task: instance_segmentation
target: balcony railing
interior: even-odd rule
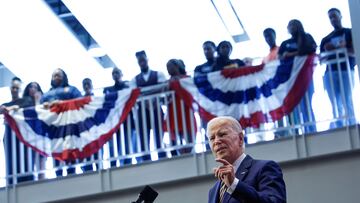
[[[83,173],[115,167],[122,167],[128,165],[185,155],[199,153],[209,150],[204,128],[195,103],[190,109],[183,100],[177,101],[175,91],[168,89],[168,83],[141,89],[142,94],[137,100],[131,112],[111,139],[95,154],[89,158],[68,163],[55,161],[51,158],[42,156],[20,142],[13,132],[4,139],[4,149],[0,148],[1,152],[0,155],[1,165],[5,165],[0,172],[0,186],[8,186],[27,181],[35,181],[69,175]],[[348,93],[358,92],[359,80],[355,71],[351,70],[346,50],[339,50],[320,55],[321,63],[317,64],[314,74],[313,83],[299,105],[288,115],[277,121],[269,121],[258,128],[246,128],[247,143],[252,144],[257,142],[278,139],[287,136],[296,136],[357,124],[355,110],[360,101],[356,94],[350,95]],[[327,81],[327,86],[330,97],[327,96],[322,80],[323,75]],[[11,129],[1,127],[1,134]],[[312,87],[316,91],[312,98]],[[338,69],[330,68],[326,71],[326,66]],[[354,87],[353,91],[349,89]]]

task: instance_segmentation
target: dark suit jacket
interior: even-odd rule
[[[278,164],[273,161],[261,160],[256,160],[252,159],[248,154],[241,164],[235,175],[239,180],[239,182],[235,190],[232,194],[225,192],[224,197],[223,203],[281,203],[286,202],[286,194],[285,183],[283,179],[282,171]],[[219,193],[221,181],[217,181],[215,185],[210,189],[209,194],[209,203],[218,203]]]

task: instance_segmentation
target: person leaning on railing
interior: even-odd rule
[[[12,131],[8,123],[5,122],[4,147],[5,151],[6,163],[6,176],[17,175],[20,173],[21,164],[23,164],[25,168],[25,171],[29,171],[28,166],[33,164],[27,164],[25,163],[30,160],[25,159],[20,161],[21,154],[20,156],[20,144],[19,140],[15,137],[15,143],[13,143],[13,136],[15,136]],[[25,97],[21,98],[20,96],[21,86],[22,82],[20,78],[14,77],[11,82],[10,89],[12,100],[9,102],[5,103],[0,106],[0,113],[3,114],[8,112],[12,110],[15,110],[19,108],[28,107],[33,105],[33,102],[30,97]],[[34,179],[33,174],[28,176],[22,176],[17,178],[17,182],[29,181]],[[9,178],[7,184],[13,184],[13,178]],[[23,157],[27,157],[27,150],[24,151]],[[12,167],[15,165],[15,168]],[[15,159],[14,161],[13,156]]]
[[[204,57],[205,55],[206,61],[206,62],[202,64],[195,67],[194,72],[194,78],[198,76],[203,76],[201,75],[207,74],[214,71],[214,67],[216,60],[216,46],[214,42],[212,41],[205,41],[202,46]],[[206,128],[207,122],[205,119],[201,118],[201,126],[204,130]],[[206,143],[208,140],[207,136],[204,136]],[[210,149],[209,145],[207,143],[206,148],[206,149]]]
[[[162,145],[162,136],[160,133],[160,126],[163,119],[163,112],[161,108],[157,106],[155,100],[151,98],[151,101],[142,103],[137,110],[137,119],[133,122],[138,122],[139,126],[140,140],[141,148],[141,152],[144,152],[150,149],[150,136],[151,128],[154,133],[155,149],[160,149]],[[162,83],[166,81],[165,75],[162,72],[151,70],[148,63],[148,58],[146,52],[143,50],[135,53],[138,64],[140,68],[140,73],[133,78],[130,82],[130,87],[137,87],[144,88]],[[136,158],[139,161],[146,161],[151,160],[150,154],[145,154],[141,157]],[[158,158],[166,158],[166,152],[158,152]],[[148,143],[145,147],[146,140],[147,139]],[[150,94],[155,93],[154,91],[151,91]],[[153,108],[151,110],[151,104]],[[152,129],[152,123],[154,124]],[[147,127],[144,129],[145,125]],[[142,114],[145,113],[145,116]],[[158,115],[158,111],[160,112]],[[143,89],[142,92],[143,95]]]
[[[268,55],[263,58],[262,63],[264,63],[265,64],[278,59],[278,53],[279,47],[276,43],[276,33],[274,29],[272,28],[266,28],[265,30],[264,28],[263,35],[266,42],[269,46],[270,49]]]
[[[28,83],[24,90],[23,94],[23,98],[25,99],[29,99],[28,98],[32,101],[32,106],[34,106],[40,104],[40,100],[43,94],[43,92],[39,83],[33,81],[33,82]],[[36,167],[40,167],[36,169],[39,170],[44,170],[45,168],[46,157],[35,152],[36,151],[31,151],[32,159],[33,159],[31,165],[32,167],[35,166],[35,161],[36,155],[38,155],[39,161],[39,166]],[[45,178],[45,174],[40,172],[39,177],[41,179]]]
[[[169,126],[168,133],[169,131],[171,141],[174,146],[177,142],[177,134],[179,134],[178,140],[179,139],[181,144],[188,144],[193,143],[192,135],[193,133],[191,127],[192,126],[196,127],[196,123],[191,124],[191,120],[195,122],[194,114],[190,114],[192,107],[184,103],[183,109],[182,106],[182,100],[180,95],[175,95],[175,101],[171,100],[168,104],[168,111],[166,117],[169,121]],[[170,59],[166,64],[168,72],[170,76],[169,83],[184,78],[191,77],[186,74],[185,65],[180,59]],[[172,156],[185,153],[190,153],[193,147],[187,147],[177,150],[172,150],[171,152]],[[167,128],[166,121],[164,123],[164,129]],[[185,138],[189,143],[183,142]],[[174,108],[174,101],[176,106],[174,110]],[[196,129],[193,130],[196,132]]]
[[[339,59],[347,56],[343,53],[339,54],[334,53],[325,57],[325,60],[332,65],[327,65],[326,71],[323,79],[325,88],[327,92],[332,105],[332,109],[334,117],[341,116],[346,116],[349,118],[349,124],[355,124],[354,111],[352,100],[352,90],[354,86],[354,67],[356,64],[354,54],[353,44],[351,30],[350,28],[343,28],[341,20],[342,18],[340,10],[336,8],[332,8],[328,10],[328,16],[332,26],[333,26],[334,30],[321,40],[320,50],[322,54],[330,51],[334,51],[342,49],[346,50],[348,55],[349,67],[345,61],[341,62],[339,68],[336,60],[330,63],[329,61],[336,58],[337,54]],[[331,127],[340,127],[344,125],[341,121],[337,121],[331,124]],[[345,101],[345,104],[342,102]]]
[[[278,53],[279,59],[284,60],[291,57],[308,55],[316,52],[316,48],[317,46],[315,41],[310,34],[305,32],[302,24],[298,19],[294,19],[289,21],[287,28],[289,33],[291,34],[291,38],[282,42],[279,49]],[[309,102],[307,102],[305,96],[300,102],[300,109],[302,113],[303,117],[303,123],[315,121],[315,117],[313,111],[311,103],[314,92],[314,87],[313,80],[311,80],[307,92]],[[300,112],[296,111],[294,113],[295,124],[301,123]],[[305,126],[305,132],[307,133],[316,131],[316,127],[313,125]]]
[[[218,56],[216,59],[213,69],[213,71],[217,71],[226,69],[231,68],[237,68],[246,66],[246,65],[243,60],[237,59],[230,59],[230,56],[232,52],[233,47],[229,41],[224,41],[220,42],[216,49]]]
[[[89,97],[94,96],[93,89],[93,84],[91,79],[89,78],[85,78],[82,80],[82,84],[84,95],[82,96],[87,97]],[[93,171],[93,165],[91,162],[92,157],[89,157],[85,159],[87,162],[85,165],[81,166],[81,169],[84,171],[82,172]],[[93,159],[96,161],[100,160],[99,159],[99,153],[94,153],[93,155]],[[97,169],[99,165],[96,162],[96,167]]]
[[[59,68],[54,70],[52,74],[51,81],[51,87],[49,91],[44,94],[41,98],[40,103],[42,103],[43,104],[45,108],[49,108],[59,102],[63,100],[68,100],[77,98],[82,97],[82,96],[79,90],[75,87],[70,85],[66,73],[61,69]],[[68,167],[67,170],[67,174],[75,174],[75,168],[73,167]],[[57,169],[56,172],[57,177],[62,176],[62,169]],[[56,160],[55,161],[55,166],[60,166],[60,162]]]
[[[135,128],[133,120],[133,115],[130,111],[129,115],[124,123],[124,140],[121,140],[122,136],[121,135],[121,131],[119,128],[116,132],[116,143],[117,149],[114,149],[115,145],[112,138],[108,141],[110,150],[109,151],[110,158],[113,158],[115,155],[115,150],[117,150],[118,154],[124,156],[129,154],[130,152],[130,145],[132,144],[135,149],[135,144],[130,142],[132,141],[133,139]],[[117,92],[123,90],[127,88],[129,88],[129,82],[127,81],[123,81],[123,74],[121,69],[117,67],[114,67],[112,71],[112,78],[114,82],[113,86],[106,87],[103,89],[103,93],[106,94],[117,94]],[[120,164],[122,165],[131,164],[132,162],[131,158],[122,158],[124,159],[120,159]],[[117,161],[113,159],[110,163],[111,167],[115,167]],[[130,119],[130,128],[128,131],[127,120]],[[131,141],[127,138],[131,136]],[[126,147],[123,151],[122,146]],[[124,145],[120,144],[124,141]],[[125,154],[121,153],[124,151]],[[128,132],[130,135],[128,137]]]

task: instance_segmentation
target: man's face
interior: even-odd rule
[[[16,99],[14,98],[19,98],[19,94],[21,89],[21,82],[17,80],[13,80],[15,81],[12,81],[10,88],[11,93],[12,97],[12,98]]]
[[[90,94],[91,94],[93,88],[92,83],[90,80],[87,80],[83,81],[83,89],[85,93],[89,95]]]
[[[141,72],[147,72],[148,70],[148,60],[146,56],[145,55],[141,55],[137,57],[138,63],[139,67],[140,65]]]
[[[217,53],[221,56],[228,56],[226,57],[230,56],[232,49],[229,44],[222,44],[219,48],[219,53]]]
[[[204,44],[203,47],[204,54],[207,60],[210,60],[214,58],[214,54],[216,50],[215,51],[215,47],[214,47],[210,44],[206,43],[208,44]]]
[[[342,26],[341,23],[341,19],[342,17],[340,13],[336,11],[331,11],[328,13],[329,19],[330,21],[332,26],[336,29],[341,27]]]
[[[112,77],[115,82],[120,82],[122,78],[122,73],[120,69],[118,68],[114,68],[112,72]]]
[[[225,121],[223,122],[219,122],[213,125],[208,129],[210,144],[213,153],[216,158],[226,159],[229,163],[233,163],[243,152],[243,147],[242,149],[243,141],[243,137],[242,132],[237,132]]]
[[[264,35],[263,33],[265,40],[270,47],[273,47],[275,44],[275,40],[276,42],[275,38],[276,38],[274,33],[269,31],[265,32],[264,31]]]

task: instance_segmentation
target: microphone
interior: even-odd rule
[[[148,203],[153,203],[157,196],[158,196],[158,192],[157,192],[149,186],[147,184],[140,193],[138,199],[134,202],[131,203],[143,203],[141,202]]]

